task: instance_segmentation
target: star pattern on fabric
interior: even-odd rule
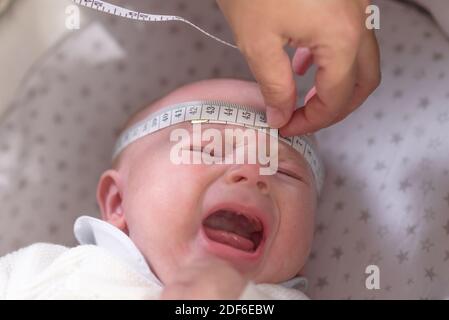
[[[341,247],[336,247],[332,248],[332,253],[331,257],[337,259],[335,260],[340,260],[341,256],[343,255],[343,251],[342,251]]]
[[[440,61],[444,59],[445,57],[443,53],[441,52],[435,52],[432,57],[432,60],[435,61]]]
[[[396,256],[399,262],[399,264],[402,264],[403,262],[408,260],[408,253],[409,253],[408,251],[404,251],[400,250],[398,254]]]
[[[432,38],[433,35],[432,34],[430,31],[426,31],[423,33],[423,37],[426,39]]]
[[[421,183],[420,188],[422,192],[424,195],[425,196],[430,192],[434,191],[435,189],[434,185],[432,180],[423,180]]]
[[[81,97],[85,98],[89,98],[90,97],[92,93],[91,94],[91,89],[87,86],[82,86],[80,90],[80,93]]]
[[[326,228],[327,227],[323,224],[325,223],[319,222],[321,223],[318,223],[315,229],[315,233],[318,234],[322,234]]]
[[[360,239],[356,241],[355,246],[355,251],[358,253],[360,253],[366,250],[366,243],[361,239]]]
[[[445,253],[444,261],[449,261],[449,250],[446,250]]]
[[[398,66],[393,69],[393,73],[394,77],[398,77],[402,76],[404,72],[404,68],[400,66]]]
[[[337,176],[334,182],[335,186],[338,188],[344,187],[346,181],[345,178],[341,177],[342,176]]]
[[[376,171],[380,171],[386,169],[386,166],[384,162],[380,161],[376,162],[376,164],[374,168]]]
[[[427,222],[430,222],[430,220],[434,220],[435,216],[435,214],[434,210],[430,207],[431,208],[427,208],[423,211],[425,211],[424,217]]]
[[[371,218],[371,216],[368,210],[362,210],[360,213],[359,220],[363,221],[363,222],[367,223],[370,218]]]
[[[398,133],[394,133],[391,138],[391,142],[396,145],[397,145],[403,140],[402,136]]]
[[[430,101],[428,97],[423,97],[425,98],[421,98],[419,102],[419,108],[424,109],[424,110],[427,109],[430,103]]]
[[[382,111],[378,111],[374,113],[374,115],[375,119],[380,120],[382,120],[384,116],[384,113]]]
[[[409,180],[409,178],[407,178],[400,182],[400,184],[399,189],[404,192],[406,192],[408,188],[412,187],[412,185]]]
[[[397,53],[402,53],[404,50],[404,45],[401,43],[399,43],[395,45],[393,50]]]
[[[316,286],[317,287],[322,290],[325,287],[329,285],[327,278],[328,277],[318,277],[317,281]]]
[[[449,220],[447,220],[446,224],[442,227],[445,229],[446,235],[449,235]]]
[[[377,233],[380,237],[380,238],[384,238],[389,232],[388,230],[388,226],[384,225],[378,228]]]
[[[338,201],[335,203],[334,210],[336,211],[340,211],[344,209],[344,202],[340,201]]]
[[[425,277],[429,278],[430,281],[434,281],[432,280],[437,276],[434,271],[434,268],[432,267],[430,268],[425,268]]]
[[[403,96],[403,91],[399,89],[397,90],[395,90],[393,94],[393,98],[396,99],[402,98]]]
[[[434,138],[430,140],[427,147],[429,148],[427,149],[437,150],[442,146],[442,142],[440,138]]]
[[[427,238],[423,241],[421,241],[421,249],[427,252],[430,252],[431,248],[434,247],[434,243],[429,239],[431,238]]]
[[[449,112],[443,112],[445,113],[440,113],[437,118],[440,124],[444,124],[449,123]]]
[[[447,203],[448,207],[449,205],[449,193],[447,193],[446,197],[444,199]]]

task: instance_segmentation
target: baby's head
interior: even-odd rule
[[[98,184],[97,197],[103,219],[116,226],[128,235],[142,253],[153,270],[163,283],[172,278],[188,259],[194,256],[215,255],[228,261],[244,274],[256,282],[276,283],[287,280],[298,274],[304,265],[310,250],[313,235],[314,215],[317,199],[317,191],[315,178],[306,159],[290,146],[282,142],[278,143],[278,172],[273,175],[260,175],[261,164],[238,163],[232,164],[176,164],[171,160],[171,153],[175,143],[170,140],[171,131],[181,128],[192,131],[191,122],[183,122],[160,130],[136,140],[121,151],[112,168],[103,174]],[[264,112],[264,102],[256,83],[237,80],[209,80],[183,86],[135,114],[126,125],[127,129],[155,112],[171,105],[196,100],[223,101],[252,107]],[[228,124],[203,124],[203,128],[222,128],[237,127]],[[187,153],[201,152],[201,146],[185,145]]]

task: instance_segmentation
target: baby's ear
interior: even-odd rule
[[[115,170],[110,169],[103,173],[99,181],[97,188],[97,201],[100,208],[101,214],[103,220],[110,223],[123,231],[123,232],[128,233],[125,217],[122,205],[122,193],[119,173]]]

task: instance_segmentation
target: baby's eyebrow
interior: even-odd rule
[[[300,154],[290,146],[280,141],[279,144],[279,150],[280,148],[279,155],[279,161],[290,161],[296,164],[302,171],[308,175],[309,175],[308,171],[309,165],[303,155]]]
[[[243,128],[236,125],[228,124],[213,123],[207,122],[209,123],[201,123],[202,129],[216,129],[223,132],[227,129],[243,129],[256,130],[258,129],[247,127]],[[302,165],[306,164],[304,162],[303,156],[299,155],[296,150],[295,150],[290,146],[286,144],[280,140],[278,140],[281,147],[279,149],[283,149],[283,153],[287,153],[287,158],[296,161],[299,157],[302,161],[301,162]],[[183,123],[179,125],[186,128],[189,132],[193,132],[193,127],[192,123],[188,122],[189,123]],[[266,135],[269,136],[268,132]]]
[[[297,158],[302,158],[302,156],[300,156],[296,150],[295,150],[290,146],[286,144],[281,141],[279,141],[279,149],[281,149],[286,152],[283,153],[286,153],[288,158],[294,160]]]
[[[290,160],[296,162],[300,161],[301,167],[303,167],[307,165],[303,156],[299,155],[297,151],[290,146],[279,140],[279,146],[280,155],[286,160]],[[223,132],[227,129],[245,129],[245,128],[230,124],[206,123],[201,124],[202,128],[207,129],[216,129]],[[189,132],[192,132],[194,126],[190,123],[184,123],[185,127],[187,128]],[[247,127],[246,129],[254,130],[257,129]],[[266,135],[269,136],[269,134]]]

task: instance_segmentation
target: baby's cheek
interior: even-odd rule
[[[271,251],[274,254],[270,257],[271,261],[279,261],[276,271],[287,276],[295,275],[303,266],[307,259],[312,242],[314,226],[314,207],[313,202],[308,201],[304,198],[296,196],[296,198],[285,199],[282,203],[286,205],[281,210],[280,225]]]
[[[305,263],[307,254],[304,240],[301,235],[297,233],[283,234],[281,233],[271,248],[270,252],[265,261],[263,275],[264,281],[283,282],[297,275]]]

